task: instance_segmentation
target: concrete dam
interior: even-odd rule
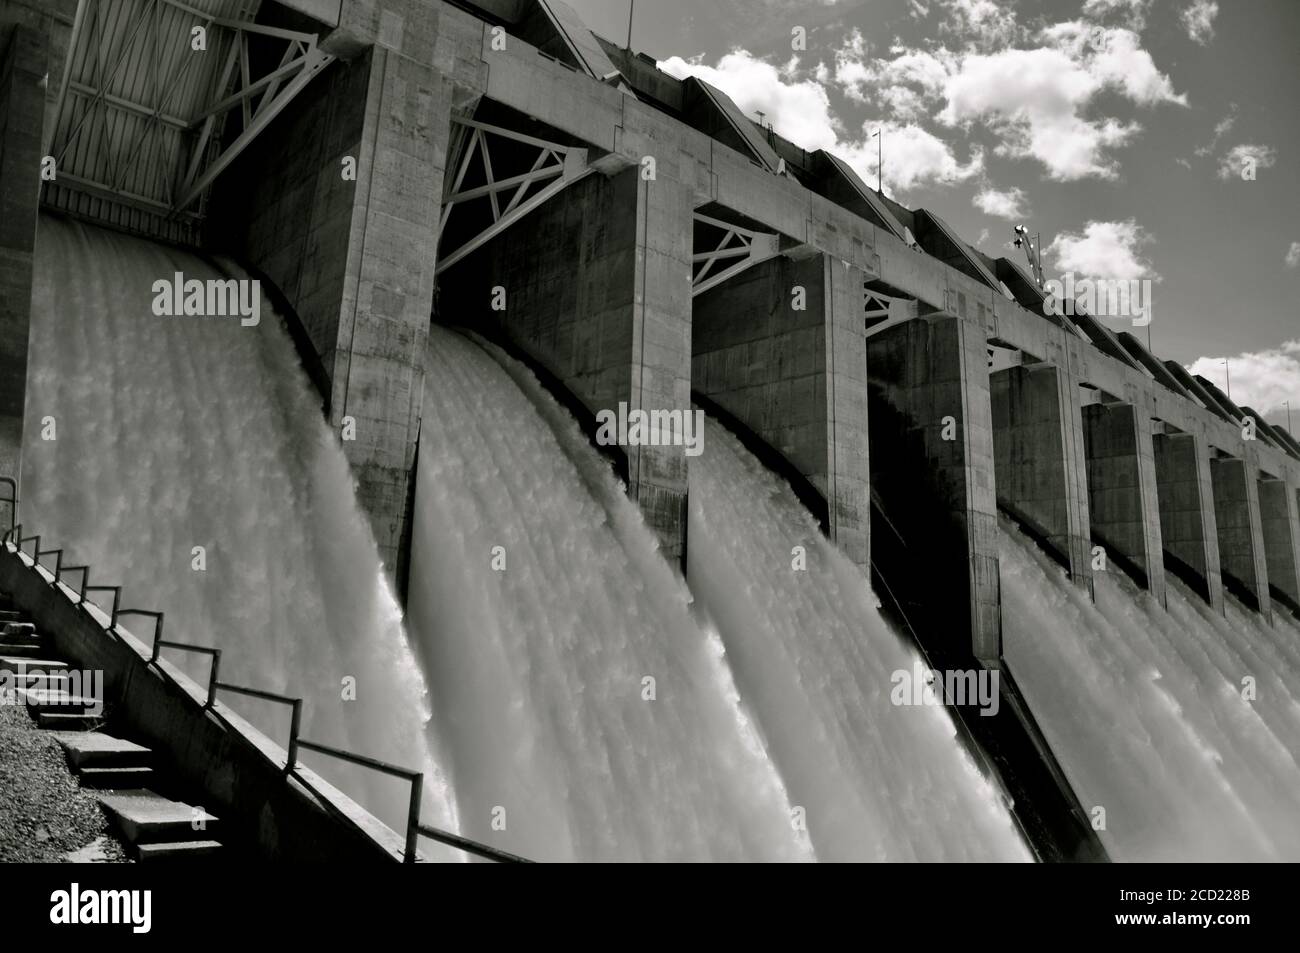
[[[1300,859],[1300,443],[1208,382],[1084,312],[1061,316],[1018,263],[980,253],[932,211],[891,201],[830,152],[806,151],[743,113],[723,91],[593,33],[563,0],[0,0],[0,519],[0,587],[74,666],[107,671],[108,727],[149,741],[245,841],[273,857],[293,857],[307,838],[403,860],[672,861],[1091,861]]]

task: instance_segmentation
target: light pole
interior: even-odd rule
[[[629,18],[627,42],[626,48],[630,53],[634,8],[635,0],[629,0]]]
[[[1231,399],[1230,382],[1230,368],[1228,359],[1224,359],[1225,369],[1225,380],[1227,396]]]
[[[872,134],[870,138],[876,138],[878,142],[878,194],[883,197],[883,127]]]

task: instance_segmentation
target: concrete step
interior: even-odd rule
[[[36,722],[39,728],[64,732],[74,732],[78,731],[93,732],[104,724],[103,716],[88,715],[83,713],[61,712],[56,709],[36,712]]]
[[[209,858],[221,852],[222,846],[220,842],[213,840],[197,840],[195,841],[160,842],[137,845],[138,857],[139,862],[168,861],[175,861],[202,858]]]
[[[219,820],[206,811],[183,802],[163,797],[150,789],[119,791],[98,795],[99,802],[130,843],[135,844],[169,842],[186,842],[210,839]],[[202,827],[195,829],[196,822],[202,822]]]
[[[24,670],[39,670],[43,672],[52,672],[65,671],[70,667],[66,662],[54,659],[45,659],[4,655],[0,655],[0,671],[9,671],[18,673]]]
[[[94,699],[58,691],[27,691],[19,689],[24,701],[30,712],[35,713],[53,710],[67,712],[78,709],[83,710],[90,710],[102,707],[102,703]]]
[[[37,644],[41,639],[35,627],[32,623],[10,621],[0,626],[0,640],[9,643]]]
[[[108,766],[106,767],[85,767],[78,769],[78,776],[83,787],[105,790],[138,790],[154,784],[156,778],[153,769],[147,766],[132,766],[126,767]]]
[[[0,643],[0,655],[7,657],[35,658],[38,654],[44,651],[40,643]]]
[[[74,769],[91,768],[119,768],[148,767],[152,760],[152,753],[149,748],[104,732],[98,732],[90,734],[70,732],[55,734],[55,738],[64,750],[69,762]]]

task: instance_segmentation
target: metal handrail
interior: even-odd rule
[[[114,592],[109,622],[104,631],[117,637],[118,620],[125,615],[147,616],[156,620],[149,664],[157,666],[161,648],[167,647],[212,657],[205,710],[213,710],[217,691],[221,690],[288,705],[292,708],[289,744],[285,769],[286,775],[297,775],[299,749],[306,749],[406,780],[411,784],[403,859],[406,864],[417,860],[418,837],[423,836],[469,853],[502,863],[533,863],[527,859],[422,823],[419,819],[424,780],[421,772],[305,739],[300,736],[303,699],[219,681],[222,649],[162,639],[165,614],[158,611],[119,607],[123,586],[89,586],[89,566],[62,566],[62,550],[40,551],[40,536],[21,538],[21,523],[0,535],[0,546],[17,537],[20,554],[22,544],[32,540],[37,542],[33,568],[39,567],[39,556],[58,553],[54,574],[54,585],[60,585],[62,572],[82,572],[82,582],[75,605],[85,610],[87,592]],[[159,666],[158,672],[175,684],[175,679]],[[0,477],[0,482],[13,482]]]
[[[57,554],[55,568],[56,580],[61,567],[63,555],[63,549],[44,550],[39,550],[35,553],[34,558],[36,565],[40,565],[40,558],[46,555]]]
[[[214,682],[214,689],[229,691],[244,695],[291,706],[291,717],[290,736],[285,771],[287,775],[296,769],[297,761],[297,751],[299,744],[299,734],[303,701],[299,698],[293,698],[262,690],[245,687],[223,682]]]
[[[419,834],[434,840],[482,857],[503,863],[513,863],[530,864],[535,862],[526,858],[472,841],[460,836],[420,823],[417,828]]]
[[[155,638],[152,658],[149,663],[153,664],[157,662],[159,652],[162,647],[168,647],[199,654],[209,655],[212,659],[209,676],[207,697],[204,705],[204,709],[211,709],[215,701],[221,655],[221,649],[204,646],[200,646]]]

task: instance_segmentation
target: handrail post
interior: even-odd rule
[[[207,701],[205,707],[209,709],[213,707],[215,700],[221,654],[221,649],[214,649],[212,655],[212,661],[210,673]]]
[[[296,769],[298,745],[301,722],[302,699],[295,699],[292,704],[291,723],[291,728],[288,751],[288,758],[286,768],[286,773],[291,773]]]
[[[416,859],[416,854],[418,839],[422,796],[423,776],[417,772],[411,779],[411,787],[405,850],[404,863],[414,863]]]

